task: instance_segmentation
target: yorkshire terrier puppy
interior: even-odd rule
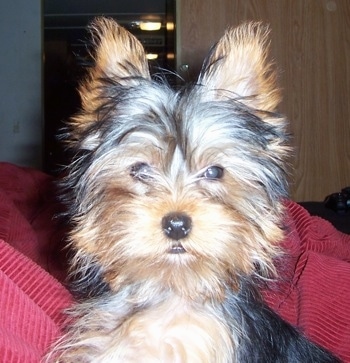
[[[72,259],[72,275],[79,278],[76,286],[87,296],[71,310],[72,323],[49,357],[54,362],[151,363],[318,362],[338,362],[337,358],[311,342],[267,307],[259,296],[259,281],[273,277],[275,273],[274,261],[282,255],[279,244],[284,237],[284,212],[283,201],[287,196],[285,163],[290,151],[285,118],[275,112],[281,97],[275,83],[276,75],[267,58],[269,29],[259,23],[247,23],[237,28],[228,30],[210,52],[203,65],[197,83],[174,91],[165,81],[151,78],[144,49],[137,39],[111,19],[99,18],[91,26],[95,48],[94,65],[80,88],[82,111],[71,120],[68,131],[69,145],[75,153],[65,181],[66,197],[72,229],[68,239],[75,253]]]

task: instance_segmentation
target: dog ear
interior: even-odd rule
[[[90,24],[89,29],[92,37],[93,55],[94,64],[87,77],[80,87],[80,92],[83,109],[87,110],[92,109],[96,109],[96,102],[102,89],[102,80],[110,79],[117,82],[122,85],[129,86],[137,85],[140,78],[150,78],[149,66],[143,46],[138,39],[111,18],[98,17]]]
[[[276,86],[276,72],[273,71],[272,64],[268,62],[267,58],[269,47],[268,37],[269,35],[269,28],[259,23],[250,22],[252,23],[245,23],[236,28],[228,29],[224,35],[219,41],[211,50],[203,65],[199,78],[199,83],[215,91],[216,97],[228,97],[228,90],[234,98],[249,106],[259,110],[274,111],[280,101],[280,94],[279,90]]]
[[[111,78],[116,77],[121,80],[124,78],[137,77],[149,78],[150,76],[148,63],[143,46],[137,38],[111,18],[105,18],[101,17],[94,20],[89,27],[92,37],[92,41],[95,51],[93,56],[95,63],[92,76],[99,77],[107,77]]]

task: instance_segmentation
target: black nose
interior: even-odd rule
[[[185,238],[191,230],[192,222],[190,217],[185,214],[173,212],[163,217],[162,222],[162,227],[165,234],[170,238],[175,240],[179,240]]]

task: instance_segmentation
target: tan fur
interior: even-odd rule
[[[94,52],[92,55],[96,66],[92,68],[89,76],[80,90],[82,105],[85,110],[95,110],[98,97],[98,84],[100,78],[113,78],[117,76],[120,79],[132,76],[150,77],[147,60],[145,56],[144,48],[137,39],[126,30],[115,22],[109,20],[105,18],[98,18],[91,24],[90,29],[95,47]]]
[[[212,316],[202,309],[200,305],[192,306],[185,300],[175,298],[151,310],[146,314],[136,314],[131,318],[119,329],[114,329],[115,315],[106,315],[104,311],[97,312],[100,307],[96,307],[93,323],[89,319],[89,315],[84,321],[91,326],[89,331],[80,330],[78,338],[81,345],[75,348],[73,343],[67,350],[66,354],[58,362],[76,363],[77,352],[88,361],[103,363],[120,362],[136,363],[141,362],[189,362],[193,363],[212,362],[231,362],[234,355],[233,346],[238,342],[233,342],[229,332]],[[98,347],[99,353],[95,353],[94,345]]]
[[[234,92],[238,97],[242,97],[242,101],[253,108],[270,111],[275,110],[280,101],[280,94],[279,90],[276,86],[276,74],[272,69],[272,65],[267,58],[269,49],[268,44],[269,40],[269,28],[259,23],[252,22],[240,27],[229,29],[220,40],[208,63],[208,70],[200,81],[211,89]],[[235,43],[235,48],[230,46]],[[211,67],[214,63],[216,67]],[[219,61],[219,65],[215,64]]]

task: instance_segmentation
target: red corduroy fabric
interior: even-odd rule
[[[59,253],[62,227],[58,225],[54,218],[57,208],[53,194],[52,178],[39,171],[28,168],[22,168],[6,163],[0,163],[0,362],[7,363],[38,363],[49,347],[60,335],[64,320],[63,310],[72,304],[72,299],[69,293],[56,278],[63,279],[64,275]]]
[[[63,310],[71,305],[71,298],[67,290],[54,278],[43,269],[25,256],[14,249],[4,241],[0,239],[0,361],[4,363],[38,363],[48,348],[60,335],[64,320]]]
[[[287,206],[289,213],[287,235],[284,244],[286,255],[279,265],[281,280],[270,290],[264,291],[265,299],[270,306],[283,317],[302,331],[313,341],[327,348],[339,356],[345,362],[350,362],[350,236],[339,232],[328,222],[319,217],[310,216],[308,212],[298,204],[288,201]]]
[[[63,226],[58,225],[53,218],[57,206],[52,198],[52,179],[41,172],[0,162],[0,363],[38,363],[52,341],[60,336],[64,320],[63,310],[72,304],[72,298],[60,282],[64,277],[59,250]],[[301,329],[312,340],[330,349],[346,362],[350,363],[350,271],[350,237],[335,230],[332,225],[318,217],[311,217],[306,210],[292,202],[287,202],[287,235],[283,244],[287,255],[277,263],[281,279],[267,290],[262,291],[267,303],[284,318]]]

